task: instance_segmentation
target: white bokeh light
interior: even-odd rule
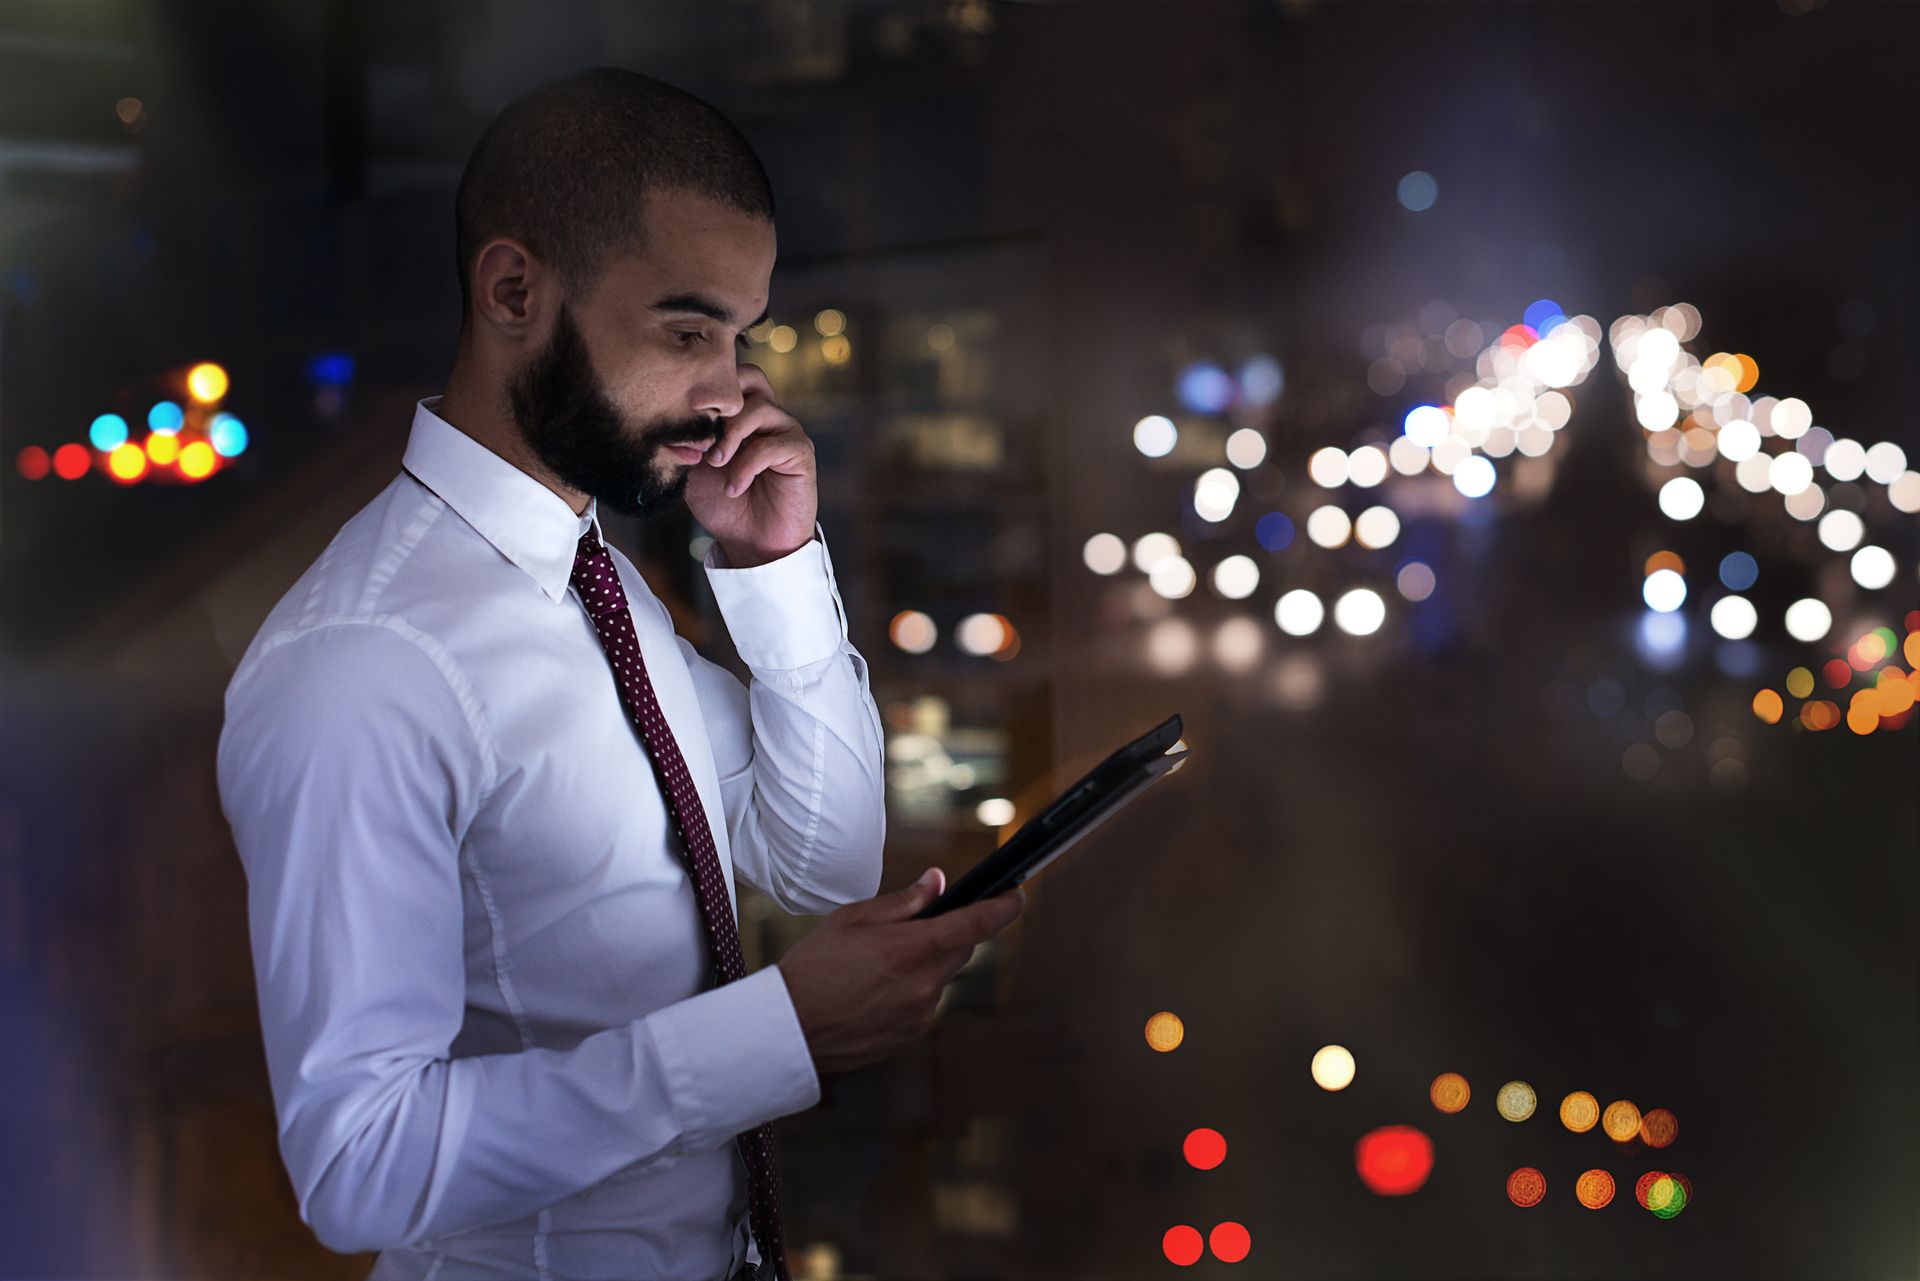
[[[1171,452],[1177,440],[1177,431],[1173,422],[1164,416],[1151,415],[1138,420],[1133,431],[1133,441],[1139,452],[1148,457],[1162,457]]]
[[[1855,481],[1865,472],[1867,451],[1859,442],[1845,437],[1834,441],[1828,448],[1823,457],[1822,463],[1831,478],[1840,481]]]
[[[1453,422],[1445,410],[1433,405],[1420,405],[1409,411],[1404,420],[1404,436],[1418,445],[1431,449],[1450,436]]]
[[[1318,546],[1331,549],[1343,546],[1351,535],[1351,520],[1342,508],[1328,504],[1315,509],[1308,517],[1306,528],[1309,539]]]
[[[1486,496],[1494,487],[1496,475],[1492,461],[1478,455],[1470,455],[1459,462],[1454,468],[1452,477],[1455,488],[1466,497],[1476,499]]]
[[[1818,527],[1818,535],[1823,545],[1834,552],[1848,552],[1858,546],[1865,532],[1863,523],[1858,515],[1848,510],[1837,508],[1826,513],[1820,520]]]
[[[1268,450],[1266,438],[1255,428],[1242,428],[1234,432],[1228,437],[1225,448],[1228,461],[1234,466],[1243,470],[1248,470],[1258,466],[1266,457]]]
[[[1168,599],[1181,599],[1190,594],[1196,584],[1196,575],[1190,563],[1178,555],[1170,555],[1157,561],[1148,574],[1148,581],[1154,592]]]
[[[1231,514],[1240,492],[1240,482],[1233,472],[1224,468],[1212,468],[1202,473],[1196,480],[1193,499],[1196,512],[1204,519],[1216,523],[1223,521]]]
[[[1866,450],[1864,462],[1866,475],[1872,480],[1881,484],[1890,484],[1906,470],[1906,455],[1900,446],[1892,442],[1878,442]]]
[[[1292,636],[1306,636],[1318,631],[1324,619],[1325,609],[1319,597],[1308,589],[1294,589],[1282,595],[1275,605],[1275,619],[1281,630]]]
[[[1781,453],[1772,457],[1769,466],[1769,482],[1772,488],[1783,495],[1790,496],[1804,491],[1813,481],[1813,466],[1804,456],[1797,453]]]
[[[1762,440],[1759,430],[1749,421],[1744,419],[1734,419],[1722,425],[1717,436],[1716,445],[1721,455],[1729,460],[1737,463],[1753,456],[1760,451]]]
[[[1214,568],[1212,580],[1215,591],[1224,598],[1236,600],[1247,598],[1257,588],[1260,576],[1259,567],[1253,559],[1245,555],[1233,555],[1222,560]]]
[[[1350,483],[1360,488],[1372,488],[1383,482],[1389,473],[1390,464],[1387,452],[1376,445],[1367,445],[1353,451],[1348,456],[1348,478]]]
[[[1127,549],[1125,543],[1115,535],[1103,532],[1095,534],[1086,541],[1083,550],[1083,558],[1086,565],[1092,572],[1102,575],[1112,575],[1124,567],[1127,559]]]
[[[1851,576],[1859,586],[1867,590],[1881,590],[1892,582],[1896,569],[1895,560],[1889,551],[1876,545],[1866,545],[1854,552],[1849,565]]]
[[[1646,605],[1656,612],[1668,613],[1678,610],[1685,601],[1687,593],[1686,583],[1682,575],[1672,569],[1660,569],[1647,576],[1643,584],[1643,598]]]
[[[1378,505],[1364,510],[1354,521],[1354,537],[1364,548],[1377,549],[1389,546],[1397,539],[1401,528],[1401,523],[1396,513],[1388,506]]]
[[[1832,625],[1831,612],[1823,602],[1816,598],[1804,598],[1791,604],[1785,614],[1785,625],[1790,636],[1804,643],[1816,642],[1826,636]]]
[[[1355,636],[1368,636],[1379,630],[1385,618],[1384,600],[1373,590],[1366,588],[1356,588],[1345,593],[1335,602],[1334,613],[1336,625],[1343,631]]]
[[[1751,602],[1742,596],[1732,595],[1716,601],[1710,612],[1710,624],[1717,634],[1728,640],[1742,640],[1751,635],[1757,626],[1757,612]]]
[[[1681,476],[1668,480],[1659,491],[1658,501],[1663,514],[1677,521],[1691,520],[1703,510],[1705,500],[1703,488],[1691,477]]]
[[[1325,488],[1336,488],[1346,483],[1349,475],[1348,457],[1345,451],[1334,447],[1326,447],[1314,452],[1309,459],[1308,468],[1309,476],[1316,485]]]

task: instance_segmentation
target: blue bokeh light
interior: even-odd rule
[[[1743,551],[1735,551],[1725,556],[1719,564],[1719,576],[1722,583],[1730,590],[1737,592],[1745,591],[1757,581],[1758,567],[1754,557]]]
[[[1662,612],[1650,610],[1641,616],[1636,637],[1636,646],[1642,658],[1649,666],[1662,671],[1673,670],[1683,657],[1688,633],[1688,623],[1684,616],[1676,612]]]
[[[216,415],[209,426],[209,442],[216,453],[223,457],[234,457],[243,452],[248,444],[248,433],[242,422],[232,415],[224,412]]]
[[[1233,379],[1217,365],[1207,362],[1196,362],[1187,366],[1179,376],[1177,394],[1184,407],[1196,413],[1215,414],[1223,412],[1232,402],[1237,392]]]
[[[344,387],[353,381],[356,363],[348,353],[335,351],[318,354],[308,361],[308,375],[314,383],[321,386]]]
[[[107,413],[99,416],[90,424],[89,437],[95,449],[104,452],[109,452],[128,441],[129,427],[124,418],[117,414]]]
[[[1438,188],[1436,180],[1425,171],[1417,170],[1408,173],[1400,179],[1397,188],[1397,197],[1402,206],[1410,211],[1421,212],[1431,207],[1437,200]]]
[[[1267,405],[1278,399],[1284,387],[1284,373],[1280,363],[1273,355],[1259,354],[1248,358],[1241,366],[1239,374],[1240,396],[1249,404],[1257,407]]]
[[[152,431],[167,434],[175,433],[179,431],[184,421],[184,411],[180,405],[171,401],[159,401],[151,407],[147,417],[148,425]]]
[[[1523,313],[1523,321],[1539,335],[1543,337],[1558,325],[1565,322],[1566,318],[1564,311],[1557,303],[1550,299],[1539,299],[1528,306]]]
[[[1295,536],[1295,526],[1289,517],[1279,512],[1271,512],[1260,517],[1255,526],[1255,536],[1260,545],[1269,552],[1279,552],[1291,544]]]

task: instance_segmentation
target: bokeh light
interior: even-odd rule
[[[1436,1076],[1430,1084],[1429,1097],[1435,1108],[1446,1115],[1460,1113],[1468,1104],[1471,1094],[1470,1085],[1465,1077],[1458,1073],[1448,1072]]]
[[[1419,1190],[1425,1183],[1433,1168],[1433,1144],[1422,1131],[1408,1125],[1388,1125],[1371,1130],[1356,1143],[1355,1164],[1362,1181],[1375,1195],[1388,1196],[1408,1195]]]
[[[1643,598],[1648,608],[1661,613],[1670,613],[1679,609],[1686,599],[1687,589],[1684,577],[1670,569],[1659,569],[1648,575],[1643,582]]]
[[[1588,1091],[1578,1090],[1569,1093],[1564,1097],[1559,1107],[1559,1118],[1566,1129],[1574,1133],[1587,1133],[1598,1123],[1600,1111],[1597,1099]]]
[[[1229,463],[1243,470],[1255,468],[1265,459],[1268,449],[1266,439],[1257,429],[1243,428],[1234,432],[1228,437],[1225,448]]]
[[[1335,1044],[1329,1044],[1316,1051],[1311,1063],[1311,1074],[1315,1083],[1325,1090],[1335,1092],[1346,1088],[1354,1079],[1356,1068],[1353,1056],[1345,1047]]]
[[[1427,171],[1415,170],[1407,173],[1399,181],[1396,187],[1396,196],[1403,208],[1413,212],[1422,212],[1432,207],[1437,201],[1438,183]]]
[[[87,473],[91,466],[91,459],[86,447],[70,442],[57,447],[52,456],[52,469],[55,475],[64,480],[75,480]]]
[[[1260,573],[1257,563],[1245,555],[1234,555],[1226,558],[1216,565],[1213,572],[1213,583],[1215,591],[1223,598],[1237,600],[1249,597],[1258,586]]]
[[[1757,626],[1758,614],[1751,602],[1740,596],[1730,595],[1716,601],[1710,612],[1710,624],[1717,634],[1728,640],[1741,640],[1751,635]]]
[[[1413,602],[1423,601],[1429,598],[1435,589],[1436,583],[1433,571],[1424,563],[1416,560],[1408,562],[1400,568],[1396,576],[1396,586],[1404,598]]]
[[[1163,1236],[1163,1253],[1169,1261],[1179,1266],[1190,1266],[1199,1261],[1204,1252],[1205,1242],[1198,1229],[1188,1225],[1177,1225],[1168,1229]]]
[[[211,421],[208,430],[208,440],[215,452],[223,457],[236,457],[246,449],[249,438],[247,430],[240,420],[228,413],[217,413]]]
[[[1541,1203],[1546,1193],[1546,1184],[1543,1173],[1535,1167],[1521,1167],[1511,1172],[1506,1182],[1506,1191],[1511,1203],[1517,1207],[1530,1208]]]
[[[1662,1149],[1672,1144],[1677,1137],[1678,1126],[1676,1117],[1668,1108],[1656,1108],[1647,1112],[1640,1120],[1639,1137],[1649,1148]]]
[[[1171,419],[1158,415],[1149,415],[1136,422],[1133,432],[1133,439],[1136,449],[1147,457],[1163,457],[1172,450],[1177,441],[1178,431]]]
[[[985,826],[994,827],[1004,826],[1012,821],[1015,813],[1015,807],[1009,798],[996,798],[983,799],[975,808],[975,814],[978,821]]]
[[[1758,579],[1758,565],[1754,557],[1745,551],[1735,551],[1722,558],[1718,570],[1721,583],[1731,591],[1740,592],[1751,588]]]
[[[1495,1100],[1496,1109],[1500,1116],[1511,1122],[1523,1122],[1532,1116],[1537,1106],[1537,1096],[1532,1086],[1527,1082],[1515,1079],[1504,1083],[1498,1090]]]
[[[1177,1049],[1184,1040],[1184,1025],[1182,1020],[1172,1012],[1163,1010],[1155,1013],[1147,1020],[1144,1033],[1148,1045],[1157,1052],[1166,1053]]]
[[[1354,636],[1369,636],[1378,631],[1385,620],[1385,607],[1383,599],[1371,589],[1357,587],[1341,595],[1335,603],[1334,614],[1336,625],[1343,631]]]
[[[1225,1263],[1237,1263],[1243,1261],[1250,1252],[1251,1241],[1248,1229],[1241,1223],[1234,1221],[1225,1221],[1215,1226],[1208,1237],[1209,1248],[1218,1260]]]
[[[1227,1153],[1227,1143],[1222,1134],[1215,1129],[1202,1127],[1190,1131],[1183,1141],[1182,1150],[1184,1157],[1191,1166],[1200,1170],[1211,1170],[1223,1163]]]
[[[1682,476],[1667,481],[1659,491],[1658,503],[1663,514],[1677,521],[1687,521],[1700,514],[1704,507],[1705,499],[1704,491],[1698,482],[1690,477]]]
[[[186,383],[189,394],[194,400],[202,404],[212,404],[223,398],[229,390],[229,376],[222,366],[211,362],[202,362],[192,367],[187,374]]]
[[[1179,542],[1170,535],[1162,532],[1154,532],[1141,536],[1132,546],[1132,559],[1136,569],[1148,574],[1160,560],[1180,554],[1181,548]]]
[[[1608,1137],[1622,1143],[1636,1137],[1640,1130],[1641,1114],[1636,1105],[1626,1100],[1616,1100],[1608,1105],[1602,1114],[1601,1128]]]
[[[1785,614],[1785,626],[1790,636],[1804,643],[1812,643],[1825,637],[1831,629],[1832,623],[1831,613],[1826,605],[1817,598],[1803,598],[1790,605]]]
[[[1282,595],[1276,603],[1275,618],[1282,631],[1293,636],[1307,636],[1317,631],[1324,620],[1324,606],[1316,594],[1306,589],[1294,589]]]
[[[923,654],[932,649],[937,639],[938,629],[932,618],[923,612],[915,610],[903,610],[895,614],[889,623],[889,637],[894,645],[905,652],[913,654]]]
[[[1615,1191],[1614,1179],[1609,1172],[1597,1168],[1588,1170],[1581,1174],[1576,1183],[1576,1197],[1582,1206],[1595,1210],[1603,1208],[1612,1201]]]
[[[168,434],[178,432],[184,422],[184,412],[181,406],[175,402],[163,400],[154,404],[149,410],[147,418],[148,425],[151,431]]]
[[[1329,504],[1317,508],[1309,514],[1306,527],[1309,540],[1323,548],[1336,549],[1346,544],[1351,535],[1352,527],[1351,519],[1342,508]]]
[[[97,416],[89,426],[89,439],[94,448],[104,453],[110,452],[127,442],[130,428],[124,418],[117,414],[108,413]]]
[[[1114,534],[1103,532],[1092,535],[1083,546],[1083,561],[1092,572],[1105,576],[1115,574],[1125,567],[1127,559],[1127,548],[1123,540]]]

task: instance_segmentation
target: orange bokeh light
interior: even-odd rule
[[[1814,700],[1802,704],[1800,711],[1800,719],[1803,726],[1809,730],[1818,731],[1830,730],[1839,724],[1841,717],[1837,705],[1828,700]]]
[[[1915,699],[1914,687],[1907,674],[1897,667],[1890,666],[1882,669],[1877,678],[1874,691],[1879,715],[1885,718],[1895,717],[1904,713],[1914,705]]]
[[[1609,1172],[1598,1168],[1588,1170],[1581,1175],[1576,1184],[1576,1197],[1585,1208],[1597,1210],[1609,1204],[1614,1197],[1615,1187],[1613,1178]]]
[[[1436,1076],[1430,1086],[1430,1099],[1438,1111],[1448,1114],[1457,1114],[1466,1107],[1471,1097],[1470,1085],[1464,1076],[1457,1073],[1448,1072]]]
[[[1184,1024],[1178,1016],[1168,1011],[1160,1011],[1151,1016],[1145,1025],[1145,1036],[1148,1044],[1156,1051],[1164,1053],[1174,1051],[1184,1040]]]
[[[1685,567],[1683,559],[1675,552],[1668,550],[1661,550],[1648,557],[1645,563],[1643,576],[1649,576],[1661,569],[1668,569],[1678,574],[1684,575]]]
[[[1565,1096],[1559,1108],[1559,1117],[1564,1127],[1573,1133],[1584,1133],[1591,1130],[1599,1119],[1600,1111],[1597,1099],[1587,1091],[1574,1091]]]
[[[1768,687],[1759,691],[1752,700],[1752,710],[1758,718],[1770,724],[1777,723],[1783,715],[1784,703],[1779,693]]]
[[[1920,670],[1920,630],[1909,632],[1903,644],[1903,653],[1910,669]]]
[[[1608,1137],[1618,1142],[1624,1142],[1633,1138],[1639,1133],[1642,1115],[1636,1105],[1626,1100],[1617,1100],[1607,1106],[1601,1118],[1601,1128]]]
[[[1877,730],[1879,723],[1878,696],[1876,690],[1862,689],[1855,692],[1850,702],[1846,716],[1846,724],[1855,735],[1869,735]]]
[[[1507,1196],[1514,1205],[1523,1208],[1529,1208],[1537,1205],[1545,1198],[1546,1186],[1543,1173],[1535,1167],[1522,1167],[1510,1173],[1506,1185]]]
[[[1648,1147],[1659,1149],[1669,1146],[1677,1136],[1677,1118],[1668,1108],[1654,1108],[1641,1118],[1640,1137]]]

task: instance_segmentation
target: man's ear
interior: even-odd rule
[[[521,240],[504,236],[489,241],[477,255],[473,273],[473,319],[514,342],[526,342],[540,326],[543,311],[549,309],[545,297],[556,284],[552,274]]]

